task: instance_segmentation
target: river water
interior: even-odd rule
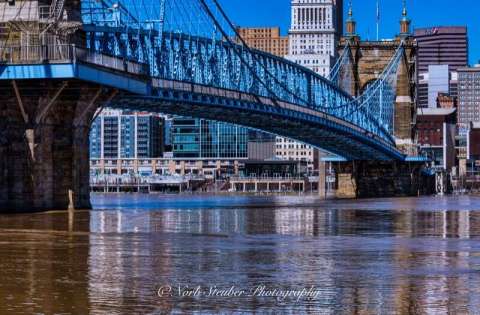
[[[480,197],[440,197],[346,201],[320,201],[314,196],[213,196],[94,195],[92,199],[95,211],[58,212],[0,216],[0,314],[307,314],[480,314]]]

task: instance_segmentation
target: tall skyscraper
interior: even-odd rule
[[[448,65],[449,83],[449,87],[447,92],[453,97],[457,97],[457,69],[460,67],[466,67],[468,63],[468,40],[466,27],[461,26],[459,27],[438,27],[420,28],[415,30],[414,35],[418,45],[417,56],[417,78],[418,82],[417,97],[418,107],[435,107],[437,102],[432,102],[432,93],[436,91],[431,89],[436,85],[431,83],[429,88],[429,80],[431,76],[435,76],[434,80],[438,80],[438,68],[429,71],[429,66],[436,65]],[[430,95],[430,103],[429,100],[429,93]]]
[[[291,0],[291,27],[289,33],[289,52],[287,58],[299,64],[309,68],[315,72],[326,77],[329,75],[330,70],[334,63],[337,52],[336,46],[340,37],[343,33],[343,0]]]

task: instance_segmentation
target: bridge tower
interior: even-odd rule
[[[410,20],[408,19],[406,7],[404,5],[400,23],[400,32],[394,39],[377,41],[367,40],[363,40],[356,32],[356,23],[353,17],[353,12],[351,6],[349,10],[349,17],[346,23],[346,33],[341,39],[338,47],[340,56],[343,52],[348,42],[351,52],[350,61],[347,66],[340,70],[343,74],[348,73],[352,79],[348,86],[341,86],[352,95],[357,96],[361,95],[364,90],[380,76],[382,72],[388,65],[392,59],[400,45],[403,41],[405,51],[397,73],[397,88],[394,119],[394,134],[396,141],[397,147],[406,154],[411,155],[416,155],[416,149],[414,143],[416,134],[415,129],[415,95],[416,85],[415,81],[416,61],[416,44],[410,32]]]
[[[396,88],[396,98],[394,106],[394,121],[393,132],[397,147],[406,155],[417,156],[415,120],[416,108],[415,96],[416,86],[416,44],[410,30],[410,22],[404,1],[399,27],[399,33],[394,39],[375,41],[362,39],[356,32],[356,22],[354,18],[351,3],[346,24],[346,34],[341,38],[338,48],[341,56],[348,46],[350,50],[350,59],[340,70],[340,76],[353,79],[339,82],[340,87],[355,96],[359,96],[374,82],[378,79],[391,61],[402,43],[404,48],[403,55],[397,71]],[[337,181],[337,197],[345,198],[360,197],[374,197],[407,196],[430,193],[432,185],[431,179],[421,174],[423,163],[395,161],[381,163],[365,161],[341,162],[334,165],[338,176]]]
[[[91,121],[99,103],[109,97],[110,89],[92,83],[69,79],[60,79],[65,68],[61,63],[62,58],[71,59],[72,44],[81,44],[81,24],[80,0],[14,0],[0,2],[0,56],[2,63],[15,65],[15,74],[10,75],[5,73],[9,68],[5,65],[1,65],[0,75],[4,76],[0,83],[0,211],[30,211],[51,209],[90,208],[89,193],[89,158],[88,137]],[[49,60],[61,60],[58,64],[49,65]]]

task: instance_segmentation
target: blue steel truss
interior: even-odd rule
[[[126,0],[113,2],[108,0],[83,0],[83,18],[87,35],[88,48],[100,53],[119,57],[148,65],[150,76],[163,79],[200,84],[249,93],[257,97],[267,98],[272,102],[287,102],[324,112],[352,123],[388,141],[393,143],[393,114],[395,89],[394,82],[389,78],[394,76],[403,52],[400,48],[387,71],[359,99],[354,99],[337,86],[339,79],[340,68],[350,61],[348,48],[332,72],[332,82],[305,68],[281,58],[248,48],[239,38],[233,25],[215,0]]]
[[[86,41],[86,48],[75,48],[73,59],[127,72],[127,78],[132,73],[145,79],[145,94],[149,102],[161,98],[173,101],[180,99],[194,103],[200,99],[204,102],[219,103],[225,106],[235,103],[240,107],[245,106],[245,112],[252,113],[259,110],[295,120],[313,121],[330,129],[321,136],[335,137],[334,129],[341,133],[342,141],[348,142],[351,148],[365,149],[366,154],[349,153],[350,158],[363,158],[368,155],[374,159],[378,148],[382,155],[381,159],[403,156],[395,148],[393,125],[397,70],[404,53],[402,44],[384,72],[357,98],[350,95],[340,87],[349,85],[352,79],[341,70],[351,64],[351,54],[348,44],[330,76],[330,80],[292,62],[248,47],[239,36],[236,29],[216,0],[82,0],[83,31]],[[128,91],[144,89],[142,81],[135,79],[122,84]],[[341,143],[330,145],[338,155],[342,153]],[[79,74],[79,70],[72,69],[72,73],[78,77],[85,74],[87,70]],[[271,129],[281,134],[281,128],[272,125]],[[147,100],[138,98],[138,107]],[[113,74],[96,77],[104,80]],[[302,135],[302,139],[308,142],[308,135]],[[201,93],[205,88],[209,88],[208,92]],[[376,149],[370,151],[369,146]]]

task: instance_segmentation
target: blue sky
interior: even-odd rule
[[[477,63],[480,59],[480,0],[407,0],[407,5],[413,28],[446,25],[464,25],[468,26],[470,64]],[[290,23],[290,0],[219,0],[227,13],[234,23],[241,26],[280,26],[283,34],[287,33]],[[353,0],[354,15],[357,22],[357,32],[364,38],[376,39],[376,0]],[[400,31],[398,22],[401,14],[402,0],[380,0],[381,15],[380,30],[380,38],[391,38]],[[345,14],[348,6],[348,0],[344,0]]]

